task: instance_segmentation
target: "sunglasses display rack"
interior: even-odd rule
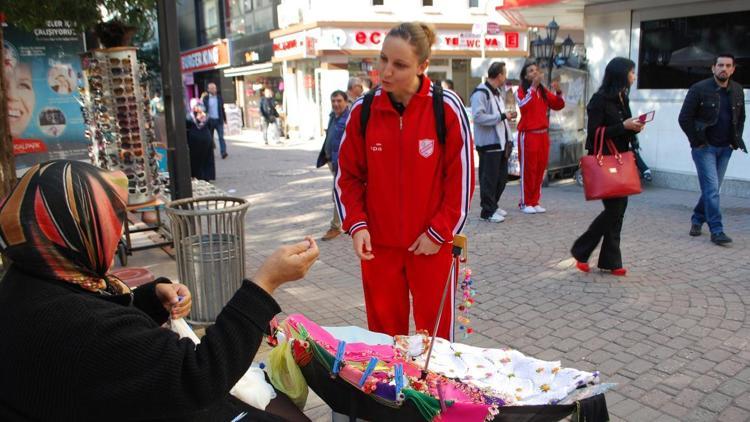
[[[163,184],[159,176],[158,159],[155,147],[157,141],[153,120],[150,113],[148,84],[145,79],[145,65],[138,64],[135,47],[119,47],[115,48],[94,50],[82,54],[82,74],[80,91],[83,117],[87,127],[86,134],[90,141],[89,155],[93,164],[105,170],[119,170],[124,172],[128,179],[128,203],[132,205],[150,202],[163,191]]]

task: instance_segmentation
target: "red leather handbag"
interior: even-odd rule
[[[605,138],[605,128],[601,127],[596,130],[594,145],[594,155],[588,155],[581,158],[580,165],[583,176],[584,192],[586,200],[593,200],[615,198],[639,194],[642,190],[639,172],[637,168],[634,154],[630,151],[622,153],[618,152],[613,141]],[[603,150],[605,142],[612,155],[604,155]]]

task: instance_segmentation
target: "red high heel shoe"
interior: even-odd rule
[[[590,268],[589,264],[585,262],[581,262],[576,260],[576,268],[580,271],[585,273],[589,273],[590,272]]]
[[[617,276],[624,276],[627,274],[627,270],[624,268],[617,268],[619,269],[615,269],[611,270],[611,274]]]

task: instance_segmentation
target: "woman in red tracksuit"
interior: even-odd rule
[[[425,74],[435,33],[429,26],[419,23],[403,23],[390,30],[384,41],[380,57],[381,88],[375,89],[364,140],[361,131],[362,97],[354,103],[340,147],[339,170],[335,183],[335,197],[344,228],[352,237],[354,249],[360,259],[369,329],[391,335],[408,335],[410,305],[409,292],[413,296],[415,329],[433,331],[443,290],[451,268],[452,239],[464,226],[474,188],[473,144],[467,116],[460,100],[452,91],[444,91],[443,100],[446,134],[444,146],[437,136],[432,97],[433,84]],[[451,340],[453,323],[453,288],[439,321],[438,336]]]
[[[541,188],[545,171],[548,163],[550,146],[548,130],[549,124],[548,109],[561,110],[565,105],[558,81],[553,81],[551,85],[552,92],[542,85],[543,74],[535,63],[528,63],[522,69],[520,77],[521,85],[517,91],[518,103],[521,113],[521,118],[518,124],[518,147],[521,175],[521,199],[518,206],[525,214],[545,213],[546,209],[540,206]]]

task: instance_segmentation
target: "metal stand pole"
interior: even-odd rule
[[[454,243],[452,251],[451,266],[445,285],[438,311],[437,316],[428,351],[424,367],[421,373],[421,380],[426,377],[433,348],[442,315],[448,291],[452,283],[455,279],[454,275],[454,271],[458,272],[457,262],[466,244],[466,237],[462,235],[457,235],[454,239]]]
[[[157,0],[160,59],[161,63],[163,96],[165,107],[165,119],[167,142],[168,165],[170,176],[170,189],[173,200],[192,197],[191,174],[186,135],[186,111],[184,101],[180,66],[176,3],[172,0]]]

